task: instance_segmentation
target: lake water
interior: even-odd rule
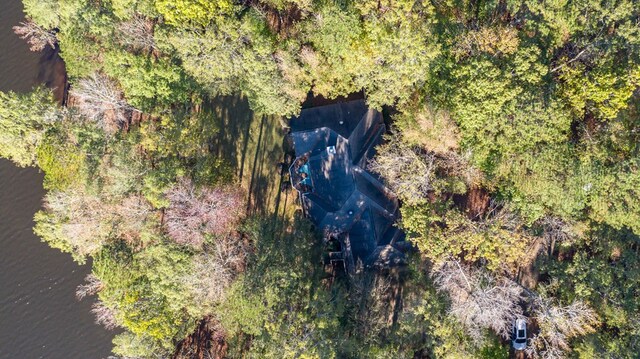
[[[0,160],[0,359],[26,359],[39,358],[62,359],[97,359],[109,357],[112,338],[114,334],[95,324],[90,311],[94,298],[86,298],[81,302],[75,301],[75,289],[90,271],[89,266],[78,266],[69,255],[50,248],[32,233],[33,214],[40,209],[44,192],[42,185],[42,175],[34,168],[20,169],[5,160]],[[23,19],[21,0],[0,0],[0,90],[27,91],[33,86],[40,83],[60,88],[64,77],[60,62],[52,51],[44,54],[30,52],[26,43],[13,34],[11,27]]]

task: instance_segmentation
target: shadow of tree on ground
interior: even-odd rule
[[[216,123],[219,130],[218,135],[211,140],[210,147],[211,153],[228,162],[235,170],[235,174],[239,181],[248,193],[247,214],[264,214],[278,211],[280,195],[279,195],[282,176],[279,165],[284,159],[283,145],[286,132],[281,126],[279,117],[256,114],[250,109],[247,99],[241,96],[220,96],[212,99],[203,105],[202,111],[207,112]]]

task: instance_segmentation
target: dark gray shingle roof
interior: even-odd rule
[[[312,185],[301,192],[301,197],[308,214],[320,229],[325,232],[348,234],[353,257],[366,263],[373,261],[378,247],[387,245],[401,234],[394,225],[398,215],[398,202],[394,194],[384,186],[374,174],[369,173],[366,169],[367,160],[374,154],[375,146],[380,142],[385,131],[385,127],[382,116],[378,111],[368,109],[363,100],[358,100],[302,110],[300,116],[292,118],[290,123],[295,151],[300,163],[306,163],[309,174],[305,182]],[[299,174],[299,170],[292,166],[292,179]]]

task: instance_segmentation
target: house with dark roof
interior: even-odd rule
[[[337,245],[329,255],[331,260],[343,261],[346,269],[352,273],[356,266],[359,261],[365,266],[380,264],[386,265],[402,261],[403,256],[396,249],[395,245],[404,239],[403,233],[394,225],[399,216],[399,204],[395,195],[380,180],[376,175],[367,171],[367,162],[375,153],[375,147],[380,143],[385,132],[385,125],[381,113],[366,106],[364,99],[305,109],[298,116],[290,119],[291,135],[296,157],[289,169],[292,185],[298,192],[305,212],[322,232],[326,241],[335,241]]]

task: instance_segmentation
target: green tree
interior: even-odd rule
[[[332,299],[331,293],[319,288],[319,277],[315,260],[319,254],[318,243],[306,220],[298,219],[293,223],[284,223],[267,219],[254,218],[248,221],[244,231],[255,244],[255,253],[248,264],[247,272],[233,287],[230,295],[216,312],[225,328],[237,333],[231,342],[238,350],[242,349],[244,336],[238,334],[243,333],[253,336],[247,356],[258,358],[292,358],[302,356],[312,358],[328,358],[335,357],[336,350],[335,346],[341,342],[338,318],[341,312],[336,299]]]
[[[42,88],[36,88],[31,92],[24,94],[19,94],[12,92],[0,92],[0,156],[11,160],[21,167],[36,165],[37,161],[37,148],[43,141],[46,131],[52,127],[60,118],[60,113],[54,104],[51,92]]]
[[[204,0],[181,0],[177,1],[159,0],[154,1],[157,10],[165,19],[167,23],[178,26],[194,25],[199,26],[206,25],[217,17],[228,14],[233,12],[234,6],[233,1],[225,0],[216,0],[212,1]]]
[[[592,355],[599,357],[615,356],[620,357],[633,357],[638,349],[638,332],[637,327],[638,311],[640,303],[635,293],[640,277],[637,263],[638,259],[636,253],[639,241],[638,236],[627,229],[618,230],[605,226],[597,226],[574,245],[561,251],[575,251],[573,259],[564,261],[550,261],[543,267],[553,279],[547,288],[548,294],[555,296],[566,302],[572,302],[576,300],[583,300],[594,308],[601,319],[605,329],[584,337],[578,341],[577,351],[581,357],[586,358]]]
[[[195,326],[196,319],[188,314],[192,308],[189,293],[180,279],[189,269],[190,258],[191,254],[171,245],[153,245],[139,252],[133,252],[122,242],[116,242],[101,250],[94,258],[93,273],[103,284],[103,288],[98,295],[104,305],[115,310],[117,323],[125,328],[131,334],[126,334],[116,341],[120,343],[118,350],[123,355],[133,355],[149,346],[155,354],[170,353],[176,340],[180,339]],[[125,354],[126,349],[132,351]],[[138,343],[148,343],[142,346]]]
[[[181,58],[185,69],[214,95],[229,94],[240,91],[247,96],[252,107],[255,111],[268,114],[292,115],[299,111],[301,101],[305,98],[307,85],[303,82],[299,84],[296,78],[289,82],[279,69],[286,64],[296,65],[278,53],[274,39],[265,24],[254,10],[248,10],[247,14],[238,19],[230,17],[203,30],[186,30],[174,33],[169,39]]]
[[[155,109],[161,109],[173,104],[182,104],[188,101],[195,89],[191,85],[190,80],[181,68],[164,59],[154,61],[150,58],[136,55],[122,51],[117,51],[104,54],[104,67],[106,72],[114,78],[118,79],[128,101],[131,105],[144,111],[151,112]]]

